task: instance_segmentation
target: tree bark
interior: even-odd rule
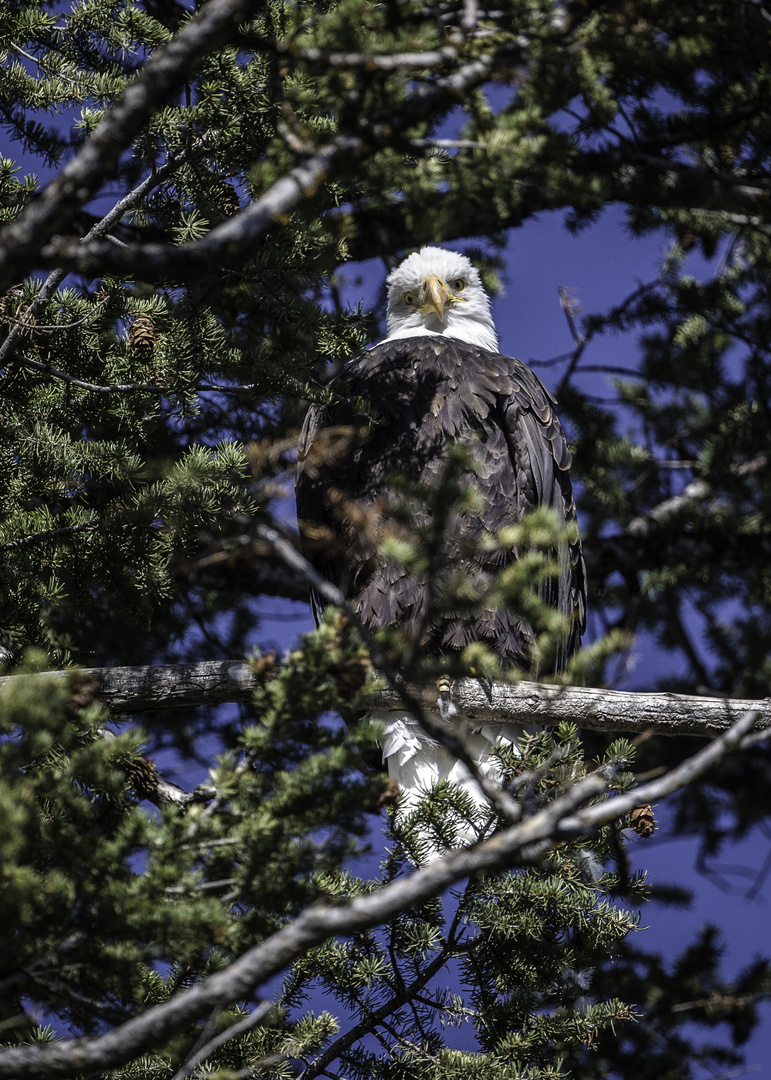
[[[553,726],[565,721],[576,724],[579,728],[607,732],[639,733],[649,731],[661,734],[712,737],[727,730],[743,714],[751,709],[759,713],[757,728],[771,727],[771,699],[751,700],[693,696],[668,693],[629,692],[589,687],[564,687],[523,681],[511,684],[464,679],[453,682],[452,698],[460,713],[473,719]],[[141,713],[186,706],[248,703],[258,681],[248,663],[235,661],[205,661],[189,664],[85,669],[83,674],[99,684],[95,696],[117,714]],[[395,690],[380,690],[363,699],[363,703],[378,708],[405,710]],[[409,693],[426,708],[434,707],[437,697],[436,687],[408,686]],[[66,678],[67,671],[28,676],[7,676],[0,679],[0,694],[15,678]]]

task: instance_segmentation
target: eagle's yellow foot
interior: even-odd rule
[[[452,680],[447,676],[442,676],[437,680],[438,700],[438,706],[441,717],[446,720],[458,711],[452,701]]]

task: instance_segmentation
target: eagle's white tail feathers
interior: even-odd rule
[[[414,717],[389,710],[372,710],[369,718],[384,723],[383,760],[387,765],[390,778],[396,781],[401,789],[398,811],[400,817],[411,811],[433,786],[441,781],[446,781],[467,792],[476,807],[489,810],[489,804],[479,785],[466,768],[443,746],[425,734]],[[500,765],[494,752],[497,743],[504,743],[519,753],[519,743],[526,730],[514,724],[490,724],[470,720],[443,708],[441,712],[429,712],[432,721],[460,738],[484,776],[494,780],[502,780]],[[477,830],[470,824],[459,836],[459,846],[465,846],[478,838]]]

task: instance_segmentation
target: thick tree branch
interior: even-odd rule
[[[460,713],[473,719],[554,726],[563,722],[573,723],[582,729],[608,733],[619,732],[710,737],[724,732],[749,709],[758,712],[758,728],[771,727],[771,699],[760,701],[716,698],[668,693],[645,693],[576,686],[562,687],[530,682],[485,684],[473,679],[463,679],[453,683],[452,697]],[[388,691],[381,691],[371,699],[379,707],[398,708],[395,695]],[[424,699],[430,692],[423,688]]]
[[[515,722],[554,726],[567,720],[586,730],[710,737],[726,731],[746,710],[758,711],[758,728],[771,727],[771,698],[760,701],[663,693],[641,693],[589,687],[563,687],[526,681],[488,684],[471,678],[454,681],[451,695],[460,713],[473,719],[505,723]],[[143,713],[168,708],[250,702],[257,680],[248,663],[236,661],[206,661],[190,664],[85,669],[85,674],[98,682],[97,698],[117,714]],[[373,707],[404,711],[404,700],[395,689],[375,691],[365,702]],[[425,708],[436,708],[436,687],[407,685],[407,693]],[[57,679],[67,677],[67,671],[28,676],[6,676],[0,679],[0,691],[17,678]]]
[[[349,936],[380,924],[400,912],[427,901],[468,875],[530,864],[539,859],[561,839],[593,833],[598,827],[620,818],[640,803],[657,801],[695,779],[748,738],[759,714],[751,710],[723,735],[663,777],[628,792],[589,806],[585,804],[613,785],[607,770],[588,776],[527,819],[470,848],[457,850],[368,894],[345,901],[319,902],[310,906],[292,922],[218,972],[166,1002],[100,1036],[0,1050],[0,1078],[36,1078],[41,1075],[64,1076],[116,1067],[156,1045],[183,1027],[229,1002],[248,999],[257,988],[312,948],[333,935]]]
[[[567,184],[561,187],[540,183],[538,177],[512,175],[511,183],[517,186],[517,197],[502,218],[491,200],[454,202],[450,230],[441,238],[446,241],[517,227],[537,213],[551,210],[582,207],[576,188],[590,178],[602,183],[606,190],[608,202],[618,201],[631,206],[659,206],[704,211],[723,220],[727,229],[735,226],[737,216],[747,223],[767,221],[771,201],[771,182],[765,175],[752,184],[746,184],[733,173],[711,170],[704,166],[671,162],[666,157],[643,153],[633,147],[623,146],[606,151],[576,150],[569,167],[579,183],[574,188]],[[351,261],[362,261],[437,240],[431,215],[425,215],[425,225],[415,220],[407,203],[393,202],[388,205],[362,205],[333,212],[328,220],[339,222],[339,232],[345,235]],[[683,142],[688,142],[688,134],[683,133]]]
[[[123,273],[141,271],[144,276],[180,275],[185,280],[207,273],[215,266],[239,265],[261,237],[306,199],[312,197],[330,177],[344,174],[382,148],[394,145],[406,129],[461,101],[468,92],[485,81],[497,66],[516,59],[514,45],[507,46],[463,65],[456,71],[414,91],[407,97],[399,112],[380,117],[354,132],[341,132],[325,146],[313,153],[278,180],[254,203],[214,229],[200,240],[176,247],[165,244],[126,245],[118,248],[108,243],[86,244],[75,243],[66,238],[56,238],[43,249],[43,264],[60,264],[82,273]]]
[[[584,553],[590,585],[596,588],[616,571],[626,575],[667,566],[682,566],[702,569],[714,567],[716,573],[745,573],[748,567],[766,568],[771,562],[771,532],[740,533],[727,528],[703,526],[688,532],[679,527],[658,526],[644,532],[592,538],[591,544],[585,546]]]
[[[666,499],[654,506],[645,514],[632,518],[620,535],[591,539],[584,552],[590,578],[596,583],[603,582],[613,571],[636,574],[641,570],[681,564],[701,568],[712,565],[724,573],[733,569],[745,570],[749,565],[766,566],[771,558],[771,532],[735,529],[734,522],[714,525],[710,507],[709,500],[721,500],[722,491],[700,476],[690,481],[678,495]],[[749,460],[729,467],[729,475],[739,483],[768,468],[768,456],[762,452]]]

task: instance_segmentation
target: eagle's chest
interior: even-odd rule
[[[367,486],[380,487],[396,474],[407,475],[420,480],[431,481],[442,469],[449,453],[460,444],[468,454],[468,472],[476,475],[489,473],[492,459],[500,462],[507,451],[494,389],[476,371],[464,371],[461,364],[445,366],[414,362],[379,378],[368,394],[378,413],[367,440],[360,449],[360,467]]]

